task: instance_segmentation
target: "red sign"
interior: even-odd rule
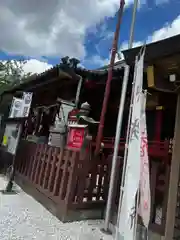
[[[82,127],[71,126],[69,130],[69,132],[67,142],[67,147],[73,149],[80,150],[83,144],[84,139],[85,135],[85,129],[86,128]]]

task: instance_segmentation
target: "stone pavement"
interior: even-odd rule
[[[35,201],[32,197],[28,195],[24,192],[17,186],[15,186],[19,193],[15,195],[4,195],[0,193],[0,240],[30,240],[34,239],[41,240],[113,240],[112,236],[108,236],[101,233],[100,229],[102,226],[102,221],[85,221],[69,223],[64,224],[61,222],[49,212],[39,203]],[[4,177],[0,176],[0,189],[4,189],[6,185],[7,181]]]

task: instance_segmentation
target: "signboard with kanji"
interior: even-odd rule
[[[83,145],[84,139],[86,135],[87,127],[87,125],[69,125],[69,131],[67,141],[67,147],[74,150],[81,150],[81,149]]]
[[[32,100],[33,93],[29,92],[25,92],[23,93],[23,97],[22,99],[14,97],[13,98],[10,111],[9,118],[27,118],[29,114]]]

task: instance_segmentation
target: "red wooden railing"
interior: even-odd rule
[[[69,207],[73,209],[78,208],[87,208],[93,205],[95,207],[102,205],[104,205],[106,199],[108,187],[108,180],[111,162],[104,158],[90,161],[89,159],[80,159],[80,152],[64,149],[63,151],[55,147],[51,147],[47,145],[30,143],[25,141],[22,141],[18,150],[17,159],[17,167],[16,165],[17,174],[29,181],[40,191],[57,203],[61,204],[62,208]]]
[[[17,153],[16,166],[17,174],[28,181],[42,193],[55,202],[64,213],[69,210],[88,209],[92,209],[96,208],[100,209],[104,209],[108,192],[109,183],[109,179],[111,168],[112,157],[103,157],[96,159],[81,159],[80,153],[66,149],[60,151],[60,148],[52,147],[47,145],[31,143],[26,141],[22,141]],[[159,161],[155,161],[153,157],[150,162],[151,176],[151,194],[152,200],[151,227],[155,230],[162,233],[164,228],[167,202],[167,198],[169,178],[170,165],[160,160],[163,159],[158,157]],[[119,197],[119,189],[121,172],[122,168],[120,165],[122,163],[121,158],[118,159],[116,183],[114,197],[114,203],[117,204]],[[155,213],[157,205],[157,199],[160,191],[163,198],[162,197],[161,205],[163,214],[161,223],[157,224],[155,221]],[[164,151],[166,144],[160,143],[159,144],[154,142],[149,148],[153,150],[161,147],[164,152],[161,157],[165,156],[165,151]]]
[[[160,159],[162,160],[167,160],[170,153],[171,155],[172,151],[172,144],[171,142],[167,140],[168,141],[149,141],[148,144],[148,152],[150,157],[162,158]],[[102,140],[102,141],[104,144],[104,149],[108,150],[112,153],[113,152],[114,144],[115,139],[113,138],[109,138],[107,137]],[[120,141],[119,148],[120,155],[122,155],[123,152],[125,147],[125,139],[122,138]],[[95,146],[95,142],[93,142],[92,145]]]

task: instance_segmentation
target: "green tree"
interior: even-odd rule
[[[0,61],[0,93],[2,93],[2,92],[10,87],[12,87],[18,85],[24,81],[27,77],[31,75],[31,73],[26,73],[24,72],[23,67],[26,63],[28,61],[22,60],[19,61],[15,60],[10,60],[6,61]]]

